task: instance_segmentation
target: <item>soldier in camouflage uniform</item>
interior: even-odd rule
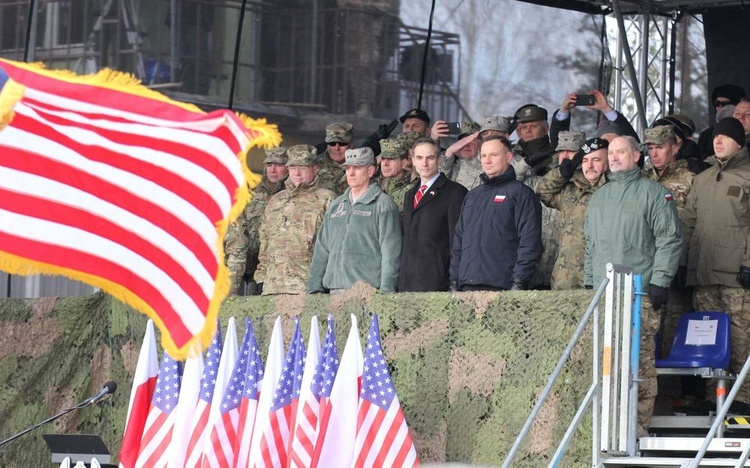
[[[683,212],[683,223],[686,246],[681,265],[687,265],[687,284],[695,286],[693,302],[697,311],[723,311],[729,313],[731,332],[731,349],[730,368],[738,373],[750,353],[750,338],[748,334],[750,327],[750,252],[747,247],[750,240],[750,202],[747,197],[750,192],[750,154],[745,146],[744,128],[738,120],[730,117],[720,121],[715,125],[713,142],[715,155],[706,160],[713,165],[696,176]],[[737,400],[750,404],[750,386],[746,380],[737,394]]]
[[[283,189],[285,180],[288,174],[286,166],[287,159],[286,148],[266,149],[265,168],[261,183],[254,190],[252,199],[238,219],[228,227],[224,243],[226,263],[231,275],[230,294],[245,294],[243,278],[251,278],[257,266],[260,243],[258,234],[262,216],[269,198]],[[249,282],[247,295],[256,295],[254,282]]]
[[[305,294],[308,278],[308,273],[314,249],[315,240],[326,210],[336,196],[334,192],[316,185],[319,170],[316,149],[310,145],[297,145],[289,148],[287,166],[289,170],[289,177],[285,183],[285,189],[270,198],[266,207],[259,234],[260,242],[259,262],[254,278],[262,295],[279,294]]]
[[[418,139],[422,138],[421,134],[417,132],[405,132],[397,135],[397,140],[404,144],[408,151],[408,157],[404,164],[404,169],[408,171],[412,174],[412,180],[416,180],[418,176],[413,169],[412,157],[413,155],[413,148],[414,144]]]
[[[550,281],[551,289],[559,290],[584,288],[583,279],[585,255],[585,243],[583,227],[586,209],[593,193],[606,182],[607,158],[606,148],[608,144],[605,140],[595,138],[584,143],[582,132],[561,132],[557,148],[558,154],[558,167],[552,170],[543,177],[536,186],[536,192],[544,205],[560,211],[561,215],[557,237],[559,248],[555,259]],[[572,152],[571,148],[577,148],[576,153]]]
[[[481,126],[477,123],[472,121],[462,122],[458,141],[447,148],[441,158],[440,165],[440,172],[444,173],[449,179],[459,183],[470,190],[482,183],[479,176],[483,171],[479,154],[479,148],[482,140],[478,137]]]
[[[352,148],[353,126],[349,123],[335,123],[326,127],[326,134],[325,141],[328,146],[327,151],[320,156],[320,168],[318,172],[318,186],[334,191],[338,195],[342,194],[348,187],[346,177],[345,170],[342,166],[345,159],[345,150]]]
[[[695,174],[688,169],[688,161],[683,159],[677,159],[680,149],[680,145],[677,139],[672,126],[660,125],[644,130],[645,137],[644,144],[648,151],[649,159],[644,166],[643,175],[659,183],[671,192],[677,208],[678,215],[682,221],[683,212]],[[692,311],[691,294],[682,284],[677,284],[684,275],[683,270],[678,272],[677,279],[669,289],[669,299],[662,317],[663,323],[661,328],[662,350],[662,356],[667,356],[671,347],[681,314]],[[673,396],[678,397],[673,388],[669,387],[669,393]]]
[[[384,192],[392,198],[398,207],[401,214],[403,214],[404,195],[417,183],[416,180],[412,180],[411,172],[404,168],[404,162],[409,159],[408,149],[405,144],[395,139],[384,139],[380,141],[381,152],[380,156],[381,162],[381,177],[379,182]]]

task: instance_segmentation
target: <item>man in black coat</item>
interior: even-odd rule
[[[436,143],[428,138],[421,138],[414,143],[412,160],[414,168],[420,176],[420,183],[405,193],[403,216],[403,236],[401,266],[398,283],[398,291],[448,291],[449,285],[450,251],[455,225],[459,218],[462,204],[467,191],[464,186],[448,179],[445,175],[439,172],[440,150]]]

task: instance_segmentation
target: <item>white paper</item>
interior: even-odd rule
[[[690,345],[702,346],[703,345],[715,345],[718,325],[718,320],[689,320],[685,344]]]

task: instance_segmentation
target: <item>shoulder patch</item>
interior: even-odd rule
[[[673,201],[673,197],[671,193],[665,193],[664,196],[667,201]]]

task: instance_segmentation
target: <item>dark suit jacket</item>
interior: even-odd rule
[[[449,289],[448,275],[450,263],[450,252],[455,226],[460,216],[461,208],[467,189],[461,185],[448,179],[443,173],[426,192],[418,206],[414,208],[413,203],[414,197],[421,184],[417,184],[405,194],[403,217],[403,236],[401,266],[398,283],[398,291],[445,291]]]

